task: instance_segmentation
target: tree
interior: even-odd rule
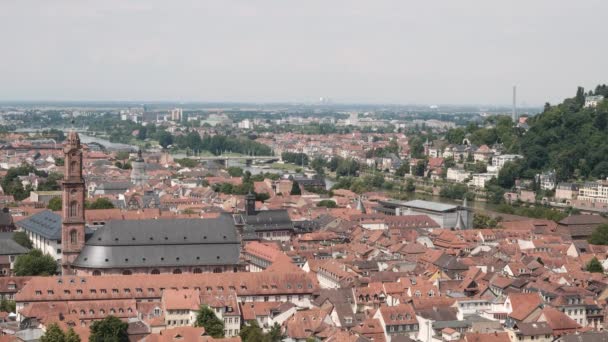
[[[60,197],[53,197],[49,202],[47,206],[48,209],[54,211],[60,211],[62,208],[62,198]]]
[[[79,342],[81,341],[80,337],[76,333],[72,327],[69,327],[68,330],[65,335],[65,342]]]
[[[271,328],[268,334],[269,337],[271,342],[278,342],[282,340],[283,336],[282,330],[280,325],[279,324],[275,322],[273,326]]]
[[[16,305],[15,301],[2,298],[0,301],[0,312],[7,312],[12,313],[16,312]]]
[[[416,165],[414,171],[414,175],[417,176],[421,177],[425,175],[424,174],[426,167],[426,162],[423,160],[419,160]]]
[[[40,342],[65,342],[66,335],[65,334],[57,324],[53,323],[48,326],[44,335],[40,337]]]
[[[477,213],[475,213],[473,219],[473,226],[475,229],[492,228],[496,228],[498,224],[498,220],[494,219],[489,216]]]
[[[596,229],[591,235],[588,240],[589,243],[596,245],[608,245],[608,224],[600,224]]]
[[[187,158],[182,158],[180,159],[176,159],[174,160],[175,162],[180,164],[182,167],[186,167],[191,168],[195,167],[198,165],[198,161],[193,159]]]
[[[129,159],[130,155],[130,153],[126,151],[118,151],[116,155],[116,160],[120,160],[124,162],[125,161]]]
[[[93,202],[91,203],[86,202],[86,208],[95,210],[96,209],[110,209],[114,208],[114,206],[112,202],[109,199],[102,197],[98,198]]]
[[[517,162],[506,162],[500,170],[498,174],[497,180],[497,184],[503,188],[508,189],[512,188],[515,184],[515,180],[520,176],[521,170],[520,164]]]
[[[246,323],[241,330],[240,335],[243,342],[278,342],[282,340],[282,334],[281,327],[277,322],[272,326],[269,332],[265,334],[258,324],[257,320],[251,320]]]
[[[415,189],[415,185],[413,179],[409,178],[406,183],[406,186],[405,191],[408,192],[414,192],[416,188]]]
[[[159,135],[158,137],[159,145],[166,149],[169,146],[173,144],[173,136],[169,133],[165,131],[162,131]]]
[[[337,207],[337,205],[335,201],[331,200],[323,200],[317,203],[317,207],[335,208]]]
[[[46,331],[44,335],[40,337],[40,342],[81,342],[80,338],[75,332],[71,326],[68,330],[67,333],[63,332],[59,326],[55,323],[53,323],[48,326]]]
[[[207,334],[215,338],[219,338],[224,337],[224,322],[217,317],[213,311],[207,305],[202,305],[198,311],[196,319],[195,326],[200,327],[204,327]]]
[[[127,331],[128,327],[128,323],[122,321],[117,317],[110,315],[100,321],[96,321],[91,324],[89,342],[128,342],[129,340]]]
[[[260,192],[262,193],[255,193],[256,199],[256,201],[259,201],[264,202],[270,198],[270,196],[269,194],[265,192]]]
[[[268,338],[265,335],[262,330],[259,326],[257,320],[251,320],[241,329],[240,336],[243,342],[268,342]]]
[[[228,174],[232,177],[242,177],[243,175],[243,169],[239,167],[231,166],[232,167],[228,167],[227,170]]]
[[[49,255],[45,254],[38,249],[34,249],[27,253],[28,254],[18,256],[14,265],[14,271],[16,276],[48,276],[56,274],[58,266],[56,261]]]
[[[405,162],[403,162],[395,172],[395,175],[399,177],[403,177],[410,172],[410,167],[409,163]]]
[[[294,181],[293,183],[292,181],[292,187],[290,193],[290,195],[301,195],[301,190],[298,183]]]
[[[18,243],[20,245],[26,248],[31,249],[33,246],[31,241],[27,235],[24,231],[18,231],[14,232],[12,237],[14,241]]]
[[[593,257],[587,265],[586,268],[587,271],[593,273],[603,273],[604,271],[602,264],[599,261],[596,257]]]

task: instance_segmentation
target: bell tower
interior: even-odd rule
[[[64,176],[62,183],[62,252],[62,270],[64,274],[72,274],[71,265],[83,248],[85,243],[85,216],[84,212],[85,196],[85,184],[82,175],[82,160],[83,162],[82,149],[79,137],[75,131],[71,131],[68,136],[67,142],[63,147],[65,165]]]

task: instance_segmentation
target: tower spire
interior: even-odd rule
[[[85,198],[85,184],[82,173],[82,167],[83,155],[79,135],[73,128],[69,133],[67,141],[63,149],[64,155],[64,177],[62,183],[62,237],[61,241],[62,245],[62,272],[65,274],[73,274],[71,266],[84,246],[85,240],[85,214],[84,210]]]

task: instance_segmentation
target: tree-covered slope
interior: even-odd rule
[[[562,103],[556,106],[546,105],[543,113],[529,119],[528,123],[531,128],[520,138],[519,147],[525,158],[523,162],[523,169],[527,175],[544,170],[555,169],[559,180],[595,178],[606,178],[608,174],[608,100],[604,101],[594,108],[585,108],[585,91],[579,87],[576,97],[567,99]],[[588,94],[608,96],[608,89],[604,84]]]

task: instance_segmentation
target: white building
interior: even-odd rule
[[[25,232],[33,244],[33,248],[40,249],[42,252],[51,256],[56,260],[60,261],[62,258],[61,236],[62,220],[61,215],[45,210],[17,222],[16,223],[18,230]]]
[[[512,154],[506,154],[502,155],[498,155],[493,157],[492,160],[492,166],[497,167],[498,171],[499,170],[508,162],[513,162],[520,159],[524,159],[522,155]]]
[[[608,181],[602,181],[598,182],[588,182],[579,187],[578,200],[583,201],[595,203],[608,203]]]
[[[479,173],[475,174],[472,174],[472,178],[469,184],[477,188],[485,188],[487,182],[488,182],[494,177],[496,177],[496,174],[490,173]]]
[[[453,168],[448,168],[447,171],[446,178],[449,180],[461,183],[464,183],[466,179],[467,179],[471,176],[471,172],[469,172],[463,169]]]
[[[601,95],[597,95],[593,96],[586,96],[585,99],[585,107],[590,108],[596,107],[599,103],[603,101],[604,97]]]

